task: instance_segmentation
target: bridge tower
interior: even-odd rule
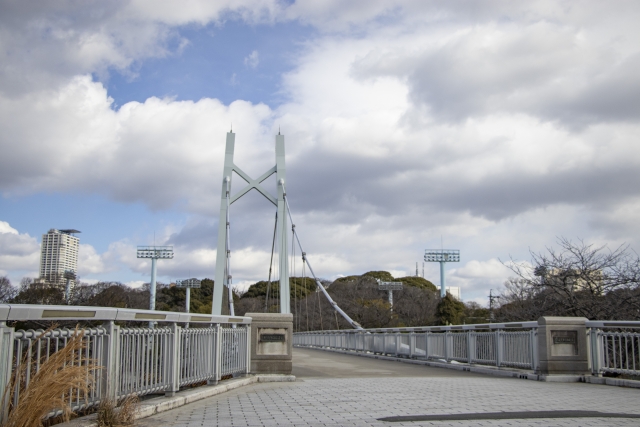
[[[230,252],[229,235],[229,206],[254,188],[268,200],[275,205],[277,209],[276,240],[279,251],[279,288],[281,313],[290,313],[289,269],[288,265],[287,226],[287,213],[285,201],[285,188],[286,176],[284,135],[278,134],[275,139],[276,151],[276,165],[254,180],[234,163],[235,132],[227,132],[224,167],[222,181],[221,200],[218,233],[215,282],[212,305],[212,315],[220,315],[222,310],[222,303],[223,286],[227,286],[230,302],[232,298],[231,289],[231,277],[229,267]],[[231,197],[231,188],[233,171],[237,173],[248,185]],[[277,188],[277,198],[271,194],[260,184],[275,173],[276,174]]]

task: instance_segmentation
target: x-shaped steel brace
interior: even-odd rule
[[[234,164],[233,169],[238,175],[249,184],[239,192],[232,197],[229,204],[232,204],[252,189],[254,188],[275,205],[277,206],[277,199],[271,195],[268,191],[263,188],[260,184],[277,171],[276,165],[275,166],[255,180],[250,177],[243,171],[239,167]]]

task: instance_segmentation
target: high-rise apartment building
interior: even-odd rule
[[[66,283],[65,272],[71,272],[76,273],[77,269],[79,239],[73,235],[76,233],[80,233],[80,231],[72,229],[59,230],[57,229],[50,229],[42,238],[40,268],[40,281],[65,287]],[[75,280],[71,279],[71,286],[75,285]]]

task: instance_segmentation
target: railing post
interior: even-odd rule
[[[118,396],[120,367],[119,338],[120,328],[115,325],[113,321],[108,321],[103,326],[106,332],[103,338],[103,344],[101,360],[103,366],[102,377],[102,382],[99,393],[100,399],[106,398],[116,402]]]
[[[250,325],[246,325],[246,330],[245,328],[246,336],[246,368],[245,375],[249,375],[251,367],[251,325],[249,324]]]
[[[9,405],[9,400],[11,397],[11,393],[4,393],[11,377],[13,362],[14,328],[7,327],[4,322],[0,322],[0,399],[2,399],[0,417],[0,424],[4,425],[7,420]]]
[[[425,333],[425,360],[428,360],[429,358],[429,349],[430,333],[431,332],[427,331]]]
[[[502,331],[500,330],[496,330],[495,332],[496,354],[496,366],[499,367],[502,365],[503,355],[503,349],[504,349],[502,337]]]
[[[534,328],[530,330],[530,344],[532,355],[531,353],[531,358],[532,364],[531,368],[535,373],[539,373],[538,347],[538,328]]]
[[[409,335],[409,357],[411,360],[414,356],[416,344],[416,335],[412,330]]]
[[[448,364],[450,361],[449,359],[450,355],[449,343],[451,336],[450,331],[446,331],[444,335],[444,354],[445,360]]]
[[[396,343],[395,357],[399,357],[401,353],[401,335],[399,332],[393,335],[395,335],[395,345]]]
[[[180,352],[180,339],[181,329],[174,321],[170,327],[172,332],[168,344],[166,365],[167,369],[166,373],[167,377],[167,388],[165,391],[165,396],[173,396],[179,391],[180,371],[181,367],[180,366],[181,361]]]
[[[591,367],[592,375],[597,376],[602,376],[600,371],[602,364],[601,358],[602,352],[601,354],[602,344],[601,346],[602,337],[599,329],[591,327],[590,330],[590,346],[591,350],[590,354],[591,358]]]
[[[471,365],[473,361],[473,357],[475,353],[475,337],[472,337],[472,332],[471,330],[467,330],[467,360],[468,358],[467,364]]]
[[[220,370],[221,372],[221,341],[221,327],[219,323],[216,323],[213,329],[215,330],[213,342],[212,361],[211,363],[213,367],[214,374],[213,379],[207,381],[209,385],[216,385],[221,377]]]

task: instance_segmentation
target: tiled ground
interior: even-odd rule
[[[640,390],[579,383],[548,383],[525,380],[474,375],[446,374],[441,375],[401,377],[385,375],[377,377],[328,378],[316,375],[304,376],[294,383],[264,383],[248,386],[139,421],[140,426],[151,427],[173,426],[180,427],[211,426],[378,426],[427,425],[450,426],[625,426],[640,425],[640,419],[618,418],[533,419],[491,420],[391,422],[376,421],[382,417],[414,415],[525,411],[575,410],[596,411],[611,413],[640,414]],[[398,366],[397,362],[375,361],[383,372]],[[325,368],[329,367],[326,352],[317,356],[324,358]],[[312,353],[305,356],[307,362],[314,362]],[[363,358],[339,355],[352,358],[357,364]]]

